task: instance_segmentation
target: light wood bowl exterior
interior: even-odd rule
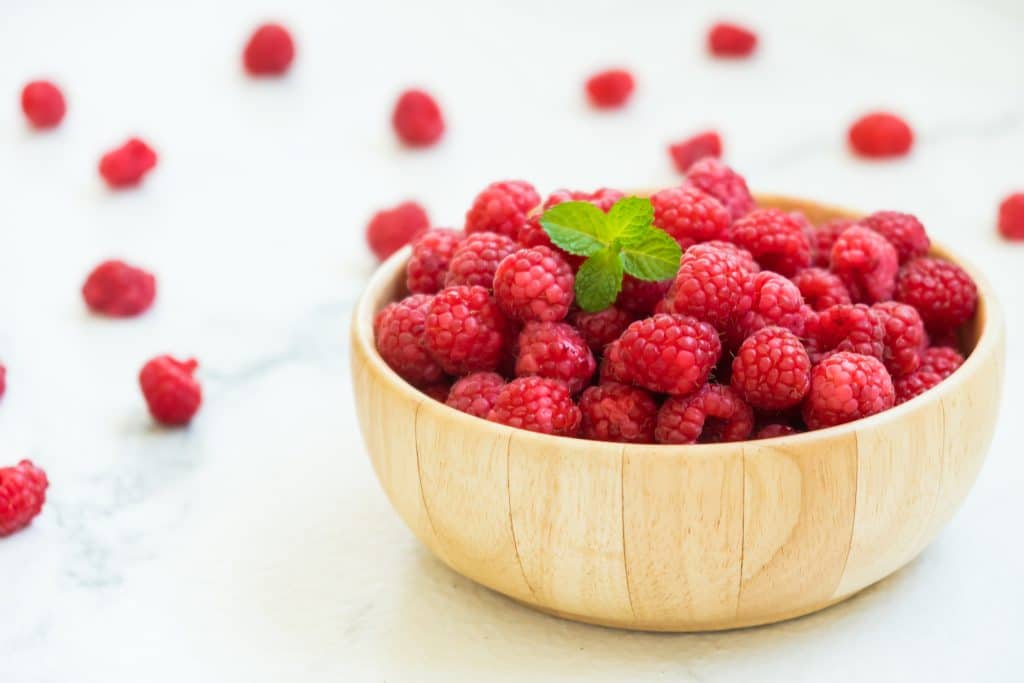
[[[808,614],[842,600],[894,572],[916,557],[953,515],[976,479],[991,440],[1000,396],[1004,362],[1004,326],[991,289],[978,271],[965,265],[980,286],[977,318],[964,329],[964,346],[972,351],[964,365],[935,389],[884,413],[840,427],[768,440],[695,446],[629,445],[546,436],[494,424],[461,413],[425,396],[392,372],[375,351],[371,321],[377,310],[403,293],[408,248],[385,262],[373,277],[356,310],[352,330],[352,367],[359,421],[375,471],[389,499],[409,528],[433,553],[456,572],[527,605],[570,619],[620,628],[661,631],[717,630],[764,624]],[[802,210],[814,223],[853,212],[780,197],[758,197],[760,205]]]

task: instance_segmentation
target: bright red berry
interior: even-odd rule
[[[776,209],[756,209],[738,220],[732,225],[730,234],[733,242],[749,251],[762,268],[776,272],[787,277],[794,275],[797,271],[811,264],[811,248],[799,222],[791,215]]]
[[[96,313],[113,317],[131,317],[146,311],[154,302],[156,291],[156,281],[154,276],[147,271],[118,260],[109,260],[101,263],[89,274],[82,288],[82,295],[89,309]]]
[[[921,358],[921,352],[925,342],[925,331],[923,323],[917,311],[911,306],[892,301],[873,304],[872,309],[884,326],[884,350],[882,358],[893,379],[908,374],[918,369]]]
[[[407,201],[391,208],[380,210],[372,216],[366,228],[366,240],[371,250],[379,260],[384,260],[426,231],[429,226],[429,219],[425,210],[415,201]]]
[[[641,280],[627,274],[623,279],[621,289],[615,304],[621,309],[639,316],[650,315],[658,304],[662,301],[674,280],[656,281]]]
[[[99,163],[99,172],[110,188],[124,188],[138,185],[144,177],[157,163],[157,153],[140,138],[130,138],[120,146],[103,155]]]
[[[66,112],[66,104],[62,93],[58,87],[50,81],[42,80],[36,80],[25,85],[21,94],[21,107],[29,122],[36,128],[43,129],[56,127],[62,120]]]
[[[693,392],[705,383],[721,354],[721,344],[714,326],[691,317],[666,314],[656,314],[652,317],[633,322],[619,338],[617,348],[626,377],[629,382],[656,392],[683,395]]]
[[[615,306],[611,306],[603,310],[596,312],[576,311],[570,315],[570,321],[577,329],[595,354],[600,354],[606,346],[616,340],[634,319],[631,314]]]
[[[686,250],[682,257],[676,278],[666,297],[664,310],[668,313],[687,315],[706,322],[720,330],[725,329],[732,319],[750,273],[743,265],[742,261],[726,251],[698,243]]]
[[[885,327],[882,316],[870,307],[862,304],[838,304],[822,311],[808,320],[806,333],[812,358],[816,363],[834,351],[844,351],[867,355],[880,359],[884,356]]]
[[[937,385],[943,380],[942,376],[930,370],[918,369],[918,370],[894,380],[895,405],[901,404],[921,394]]]
[[[499,374],[492,372],[477,372],[462,377],[453,384],[447,396],[446,405],[468,414],[485,419],[494,405],[498,396],[505,385],[505,379]]]
[[[901,264],[917,257],[926,255],[930,247],[930,240],[921,222],[914,215],[892,211],[881,211],[872,214],[860,220],[860,224],[877,232],[885,238],[896,248]]]
[[[870,158],[884,158],[904,156],[910,151],[914,138],[912,129],[901,117],[885,112],[874,112],[863,116],[853,123],[848,132],[849,143],[854,151],[859,155]]]
[[[0,538],[9,536],[27,527],[40,512],[45,502],[49,482],[44,471],[36,467],[28,460],[22,460],[18,465],[0,468]]]
[[[411,89],[403,92],[395,104],[392,116],[392,125],[399,138],[404,144],[415,147],[423,147],[432,145],[439,141],[445,131],[445,124],[440,107],[431,95],[421,90]]]
[[[738,219],[755,208],[755,203],[744,178],[718,159],[711,157],[706,157],[693,163],[686,174],[687,182],[716,198],[729,210],[733,220]]]
[[[831,264],[831,253],[835,242],[841,233],[856,223],[853,219],[838,218],[827,221],[816,227],[814,234],[814,265],[823,268],[828,268]]]
[[[777,423],[771,423],[762,427],[756,432],[752,438],[756,440],[786,436],[798,433],[796,429],[790,425]]]
[[[0,399],[2,399],[5,393],[6,387],[6,367],[0,362]]]
[[[762,410],[779,411],[795,406],[801,402],[809,390],[811,361],[800,339],[787,329],[773,326],[764,328],[749,336],[740,346],[732,363],[731,386],[749,405]]]
[[[736,305],[732,322],[724,331],[729,348],[737,348],[745,338],[762,328],[772,325],[786,328],[798,336],[803,336],[808,320],[813,316],[813,311],[804,303],[803,298],[797,286],[783,276],[771,271],[761,271],[747,276],[742,293]]]
[[[425,386],[440,381],[444,374],[442,368],[423,347],[426,318],[433,296],[425,294],[414,294],[400,301],[389,304],[378,313],[375,319],[374,328],[377,349],[383,359],[395,372],[414,385]]]
[[[518,248],[516,242],[507,236],[490,232],[478,232],[466,236],[456,248],[450,260],[446,277],[446,286],[465,285],[482,286],[489,290],[493,288],[495,274],[500,263]]]
[[[798,287],[806,303],[815,311],[821,311],[838,304],[851,304],[851,299],[849,293],[841,278],[833,273],[822,268],[814,267],[801,270],[790,279]]]
[[[971,277],[959,266],[950,262],[928,257],[921,257],[908,262],[900,271],[894,298],[917,309],[926,327],[937,332],[955,329],[973,317],[977,304],[977,288]]]
[[[465,229],[467,233],[485,232],[495,232],[514,239],[526,223],[530,211],[540,204],[540,198],[533,186],[524,181],[511,180],[492,183],[477,195],[466,217]]]
[[[895,287],[897,273],[899,269],[898,254],[894,246],[877,232],[855,224],[839,236],[833,246],[831,256],[831,269],[842,279],[854,301],[868,304],[891,299]]]
[[[818,429],[848,422],[875,414],[891,408],[894,404],[895,392],[892,381],[882,362],[875,357],[842,351],[830,355],[813,367],[811,378],[811,387],[803,408],[804,419],[809,429]]]
[[[444,287],[450,262],[463,237],[462,233],[448,229],[432,229],[424,233],[413,242],[412,254],[407,265],[406,284],[410,292],[415,293],[433,294]]]
[[[655,432],[657,442],[665,444],[682,444],[732,442],[748,439],[753,429],[754,421],[753,411],[732,388],[723,385],[707,384],[691,395],[670,397],[659,410]]]
[[[574,404],[567,384],[559,380],[542,377],[522,377],[513,380],[504,386],[487,418],[493,422],[541,433],[565,436],[576,436],[581,420],[580,409]]]
[[[706,157],[720,158],[722,153],[722,143],[719,134],[714,131],[705,131],[677,143],[670,145],[668,149],[671,158],[677,170],[681,173],[685,174],[695,162]]]
[[[515,366],[516,376],[539,376],[562,380],[566,383],[573,394],[578,393],[588,384],[596,369],[596,363],[587,343],[575,328],[566,323],[530,321],[524,326],[518,337],[518,355]]]
[[[605,109],[618,108],[626,104],[633,92],[635,87],[634,78],[630,72],[622,69],[611,69],[594,74],[586,81],[585,88],[590,103],[595,107]]]
[[[580,397],[579,406],[582,415],[581,436],[588,439],[629,443],[653,443],[658,405],[650,393],[643,389],[614,382],[608,382],[587,388]]]
[[[497,267],[494,278],[494,293],[497,303],[508,316],[523,321],[557,321],[566,318],[574,298],[574,276],[571,266],[556,252],[548,247],[539,246],[513,252],[504,258]]]
[[[274,76],[284,74],[290,66],[295,56],[295,47],[292,37],[287,29],[277,23],[268,23],[258,27],[250,37],[244,49],[243,56],[243,63],[246,70],[251,74],[257,76]]]
[[[757,43],[757,35],[752,30],[737,24],[726,22],[720,22],[713,25],[707,36],[707,44],[709,52],[713,55],[719,57],[747,57],[755,50]]]
[[[946,346],[936,346],[924,350],[921,355],[920,367],[922,371],[934,372],[944,379],[950,375],[963,364],[964,358],[956,349]]]
[[[720,202],[710,195],[693,186],[683,186],[659,191],[650,197],[654,212],[654,225],[668,233],[685,249],[696,243],[728,239],[731,220],[729,212]]]
[[[168,355],[161,355],[150,360],[142,368],[139,375],[139,383],[150,413],[157,422],[169,426],[180,426],[189,423],[201,405],[202,394],[200,385],[192,375],[199,364],[193,359],[179,361]]]
[[[507,343],[508,323],[486,288],[476,286],[454,286],[441,290],[433,299],[428,308],[424,328],[423,344],[447,373],[454,375],[463,375],[478,371],[493,371],[498,367],[503,358]]]
[[[998,228],[1002,236],[1009,240],[1024,240],[1024,191],[1010,195],[1003,200],[999,207]]]

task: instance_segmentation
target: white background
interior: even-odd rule
[[[179,2],[3,0],[0,10],[0,356],[8,368],[8,392],[0,406],[0,464],[30,457],[49,471],[49,505],[30,530],[0,542],[0,681],[6,683],[214,681],[750,681],[1010,681],[1024,676],[1024,554],[1021,549],[1024,365],[1016,353],[1024,326],[1024,249],[1000,242],[993,229],[998,199],[1024,187],[1024,13],[1019,2],[913,1],[699,3],[517,0],[513,2]],[[347,361],[347,318],[372,265],[361,231],[372,210],[411,197],[423,201],[437,225],[458,225],[474,193],[491,180],[523,176],[545,193],[559,186],[645,188],[678,183],[664,145],[709,125],[723,132],[727,156],[756,190],[790,193],[864,209],[897,208],[918,214],[934,236],[983,265],[1002,297],[1011,336],[1004,413],[988,463],[962,512],[916,563],[858,597],[818,615],[773,627],[712,635],[655,636],[584,627],[535,614],[458,577],[430,557],[401,525],[375,483],[356,428]],[[142,361],[162,351],[199,358],[206,404],[190,429],[169,432],[151,427],[134,380]],[[78,289],[91,266],[114,255],[151,267],[160,279],[156,307],[137,321],[96,320],[83,310]],[[919,140],[909,159],[880,164],[857,161],[844,148],[846,126],[873,106],[892,108],[912,120]],[[398,147],[389,128],[390,107],[400,88],[418,83],[436,93],[450,126],[441,146],[415,153]],[[255,82],[242,75],[238,55],[251,26],[278,17],[295,31],[299,56],[287,79]],[[109,193],[94,172],[100,154],[133,133],[147,138],[160,153],[159,166],[138,191]],[[42,134],[27,130],[16,104],[23,82],[49,76],[65,87],[70,112],[59,130]],[[747,20],[762,33],[762,50],[748,63],[716,63],[703,54],[703,30],[722,15]],[[639,87],[628,110],[600,115],[584,105],[580,82],[593,69],[619,63],[635,70]]]

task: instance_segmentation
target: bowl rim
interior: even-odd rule
[[[379,265],[367,283],[354,308],[351,333],[353,339],[380,377],[421,410],[440,411],[440,416],[447,420],[465,421],[467,428],[490,431],[498,436],[549,443],[566,443],[567,451],[579,450],[583,452],[602,450],[620,452],[624,454],[705,456],[712,457],[735,453],[736,449],[752,443],[760,447],[806,446],[815,441],[825,443],[893,422],[939,401],[951,391],[957,390],[967,376],[973,373],[981,366],[982,358],[996,352],[1004,324],[1000,308],[990,283],[972,263],[952,253],[943,245],[933,242],[929,254],[956,263],[974,279],[978,290],[978,304],[975,316],[982,322],[976,343],[963,364],[940,384],[904,403],[874,415],[827,428],[764,439],[706,444],[637,444],[602,441],[537,433],[491,422],[459,411],[429,397],[396,373],[378,353],[374,342],[373,325],[379,294],[396,280],[411,254],[411,246],[405,246]],[[757,204],[811,205],[838,216],[860,218],[864,213],[810,200],[775,194],[754,194]],[[588,448],[579,449],[581,442]]]

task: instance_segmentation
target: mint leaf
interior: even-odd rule
[[[608,241],[613,238],[629,232],[646,229],[653,224],[654,212],[650,199],[632,196],[621,199],[612,206],[607,215],[607,221],[612,227],[612,233]]]
[[[616,246],[612,245],[593,254],[581,266],[575,277],[575,288],[576,302],[584,311],[593,312],[603,310],[613,304],[621,288],[623,273],[623,264]]]
[[[652,227],[645,229],[632,229],[621,235],[619,239],[621,247],[623,265],[626,272],[642,280],[660,281],[675,277],[679,268],[682,251],[676,240],[662,230]]]
[[[555,245],[570,253],[585,256],[590,256],[598,252],[607,245],[608,240],[603,237],[607,232],[607,217],[601,210],[588,202],[575,201],[559,204],[549,209],[541,216],[540,224]]]

